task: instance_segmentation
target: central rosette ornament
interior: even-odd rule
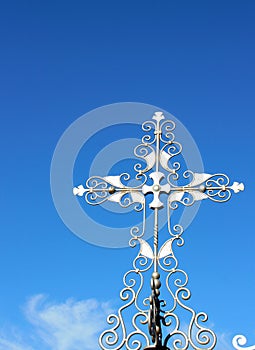
[[[163,204],[160,200],[160,194],[163,193],[169,194],[171,189],[169,184],[160,185],[161,180],[166,176],[161,172],[152,172],[149,176],[153,181],[153,185],[150,186],[146,185],[143,186],[142,189],[143,194],[152,193],[153,193],[153,200],[149,205],[149,207],[154,209],[157,208],[162,208]]]

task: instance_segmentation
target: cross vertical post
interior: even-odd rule
[[[158,263],[157,259],[158,251],[158,209],[157,207],[153,210],[155,210],[154,223],[154,272],[158,272]],[[161,119],[160,117],[156,119],[156,128],[155,132],[156,136],[156,164],[155,169],[156,167],[156,172],[159,172],[159,159],[160,139],[160,135],[161,133],[159,124]],[[156,184],[155,186],[154,184],[154,190],[158,191],[160,190],[160,186]]]

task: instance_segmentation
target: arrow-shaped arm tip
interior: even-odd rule
[[[244,183],[242,183],[234,182],[232,186],[230,188],[235,192],[233,193],[237,193],[241,191],[244,191],[245,188]]]
[[[78,187],[74,187],[73,189],[73,193],[76,197],[76,195],[80,196],[84,196],[83,195],[86,191],[84,187],[82,186],[84,185],[79,185]]]

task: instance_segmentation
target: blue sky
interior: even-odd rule
[[[68,126],[84,113],[106,104],[128,101],[142,102],[158,106],[174,115],[186,126],[198,145],[207,172],[225,172],[234,181],[244,181],[246,190],[224,205],[203,202],[196,218],[185,234],[186,245],[180,251],[182,266],[189,273],[193,308],[206,311],[215,330],[222,342],[230,343],[236,333],[246,334],[252,346],[255,342],[254,298],[255,282],[253,211],[254,185],[254,114],[255,48],[254,1],[123,1],[84,1],[18,1],[2,2],[0,6],[1,48],[1,101],[0,105],[1,121],[0,136],[2,172],[0,266],[1,289],[0,308],[0,350],[46,349],[63,350],[90,349],[86,342],[95,340],[97,329],[84,335],[82,329],[89,328],[87,315],[79,321],[75,317],[77,310],[87,310],[87,304],[99,317],[98,328],[103,324],[104,314],[118,303],[118,293],[122,286],[122,275],[130,266],[134,252],[129,249],[107,249],[89,244],[74,236],[60,219],[52,201],[50,189],[50,166],[53,153],[59,139]],[[72,335],[64,331],[74,318],[75,328]],[[55,319],[66,320],[64,327],[56,326]],[[217,349],[228,349],[226,345],[219,345]],[[60,343],[64,336],[66,343]],[[82,334],[80,342],[76,338]]]

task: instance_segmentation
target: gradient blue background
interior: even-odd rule
[[[43,292],[58,302],[72,296],[78,300],[94,297],[100,300],[116,300],[122,285],[122,275],[129,268],[134,252],[128,249],[116,250],[99,248],[81,241],[66,228],[57,214],[51,198],[49,179],[50,163],[56,143],[66,128],[77,118],[91,109],[107,104],[125,101],[137,101],[159,106],[173,114],[187,127],[199,146],[207,172],[225,172],[232,180],[243,181],[246,187],[245,192],[233,197],[231,201],[223,205],[207,202],[203,203],[197,217],[185,234],[186,244],[181,250],[182,267],[190,273],[190,287],[193,294],[192,303],[196,309],[207,311],[215,331],[228,334],[230,338],[237,333],[243,333],[255,345],[255,325],[254,200],[254,122],[255,2],[251,0],[241,1],[109,1],[18,1],[0,2],[0,18],[1,134],[0,138],[1,160],[1,172],[0,313],[0,328],[13,324],[21,329],[28,327],[20,308],[29,296]],[[112,279],[101,271],[112,271]]]

